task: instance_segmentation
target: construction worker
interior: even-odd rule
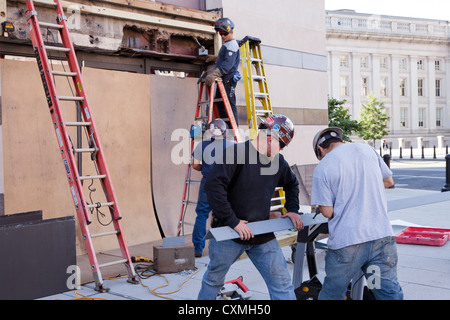
[[[216,21],[215,26],[215,30],[219,33],[222,38],[223,44],[218,54],[214,70],[208,74],[205,80],[206,84],[210,86],[214,83],[215,80],[222,79],[232,111],[237,125],[238,125],[238,116],[236,104],[236,98],[235,91],[236,85],[240,78],[238,70],[240,62],[240,49],[237,41],[233,37],[234,24],[229,18],[221,18]],[[219,114],[221,118],[229,118],[222,103],[218,103]],[[220,97],[220,94],[217,90],[216,97]]]
[[[397,250],[392,228],[387,213],[387,203],[384,189],[393,185],[392,173],[376,150],[367,144],[357,143],[344,143],[342,139],[342,129],[332,127],[319,131],[313,139],[313,150],[320,161],[313,173],[311,196],[311,204],[318,205],[321,213],[329,219],[328,225],[329,229],[328,248],[325,261],[326,276],[318,299],[334,300],[344,299],[350,280],[362,270],[376,299],[403,299],[402,289],[397,279]]]
[[[283,216],[291,219],[295,229],[299,230],[303,228],[303,222],[299,215],[298,182],[293,172],[279,151],[290,143],[294,135],[294,127],[292,123],[287,117],[280,115],[272,115],[264,120],[260,125],[258,135],[254,140],[238,143],[226,149],[225,161],[221,164],[216,163],[209,173],[205,183],[205,189],[213,214],[212,227],[228,226],[234,229],[239,235],[240,239],[219,241],[210,238],[209,247],[210,262],[204,275],[198,299],[203,300],[216,299],[217,294],[224,284],[226,274],[231,266],[245,251],[262,276],[268,288],[271,299],[296,299],[290,276],[288,272],[286,262],[279,245],[273,233],[254,235],[247,225],[248,222],[268,220],[270,216],[270,204],[276,187],[283,187],[286,195],[285,207],[288,212]]]
[[[194,245],[195,253],[195,257],[201,257],[205,245],[206,223],[211,209],[208,203],[204,187],[205,180],[209,172],[216,161],[216,159],[223,160],[223,150],[235,143],[225,139],[227,128],[226,124],[222,119],[217,118],[208,125],[208,129],[205,133],[204,140],[195,147],[193,154],[193,161],[192,168],[202,173],[202,177],[199,190],[196,208],[196,213],[197,215],[192,235],[192,241]]]

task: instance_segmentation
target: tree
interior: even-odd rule
[[[369,95],[368,98],[369,100],[367,104],[362,104],[362,107],[360,115],[360,129],[358,133],[358,136],[365,140],[373,140],[373,146],[375,146],[375,141],[382,138],[390,132],[387,129],[387,122],[390,118],[386,113],[383,101],[379,101],[375,95]]]
[[[358,121],[351,119],[351,115],[349,114],[349,110],[343,107],[347,100],[340,101],[336,99],[328,97],[328,111],[329,127],[339,127],[343,132],[343,140],[351,142],[350,136],[354,133],[357,133],[359,130],[360,125],[359,125]]]

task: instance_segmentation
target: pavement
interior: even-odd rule
[[[100,293],[94,290],[94,283],[86,283],[76,290],[42,298],[39,300],[70,300],[75,299],[116,300],[195,300],[201,286],[202,278],[209,261],[207,256],[195,259],[196,271],[187,270],[177,273],[154,276],[140,280],[140,284],[135,285],[127,283],[126,278],[117,278],[104,281],[105,287],[110,289],[107,293]],[[450,240],[441,246],[402,244],[397,244],[399,260],[398,265],[398,277],[404,292],[404,300],[450,300]],[[450,229],[450,192],[433,191],[396,187],[391,189],[386,189],[386,195],[389,203],[396,204],[388,214],[396,235],[408,226],[418,226]],[[250,290],[251,296],[249,300],[269,300],[269,295],[263,279],[248,258],[235,262],[226,276],[226,281],[242,277],[244,283]],[[390,168],[426,166],[436,166],[445,167],[445,161],[398,160],[393,159]],[[317,267],[319,274],[324,275],[324,259],[326,252],[326,247],[316,245],[316,253]],[[291,246],[281,247],[287,263],[289,272],[293,274],[294,267]],[[303,273],[303,281],[307,276],[307,272]],[[304,270],[308,270],[305,261]]]

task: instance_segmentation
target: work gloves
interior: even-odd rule
[[[222,75],[218,68],[215,68],[212,72],[208,74],[205,80],[205,83],[209,86],[211,86],[214,82],[216,79],[220,79],[222,76]]]

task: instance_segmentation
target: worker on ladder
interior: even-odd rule
[[[232,147],[228,148],[223,163],[216,163],[212,168],[205,182],[205,189],[214,217],[212,227],[228,226],[238,232],[240,239],[220,241],[210,238],[209,247],[210,262],[203,278],[201,289],[198,296],[198,300],[210,300],[216,298],[218,291],[222,288],[226,274],[231,266],[245,251],[264,279],[268,288],[271,299],[278,300],[296,300],[294,290],[283,254],[273,232],[254,236],[247,223],[257,221],[268,220],[270,216],[270,204],[272,196],[277,186],[283,187],[286,192],[286,206],[287,212],[285,217],[290,218],[296,230],[300,230],[305,226],[299,214],[298,181],[288,164],[279,151],[290,143],[294,135],[294,126],[291,120],[282,115],[273,115],[263,120],[260,126],[260,131],[255,139],[236,144]],[[275,170],[266,170],[270,168]]]
[[[236,123],[238,126],[238,116],[236,104],[236,96],[235,91],[236,85],[240,78],[240,75],[238,70],[240,62],[240,50],[238,42],[233,37],[234,24],[229,18],[221,18],[216,21],[215,26],[215,30],[219,33],[222,38],[223,44],[218,54],[216,64],[214,70],[208,74],[205,80],[206,84],[210,86],[217,80],[222,80],[231,106]],[[222,103],[219,103],[219,116],[222,118],[228,118],[225,108]],[[220,94],[217,90],[216,98],[220,98]]]
[[[225,139],[228,127],[222,119],[217,118],[208,125],[208,129],[205,133],[203,141],[198,144],[194,150],[193,155],[193,160],[192,169],[202,172],[202,178],[199,189],[196,210],[197,217],[196,218],[192,235],[192,241],[194,245],[195,253],[195,257],[201,257],[205,244],[206,224],[211,209],[208,203],[204,187],[205,180],[211,168],[215,163],[217,159],[223,159],[223,153],[226,148],[234,144],[234,142]]]

